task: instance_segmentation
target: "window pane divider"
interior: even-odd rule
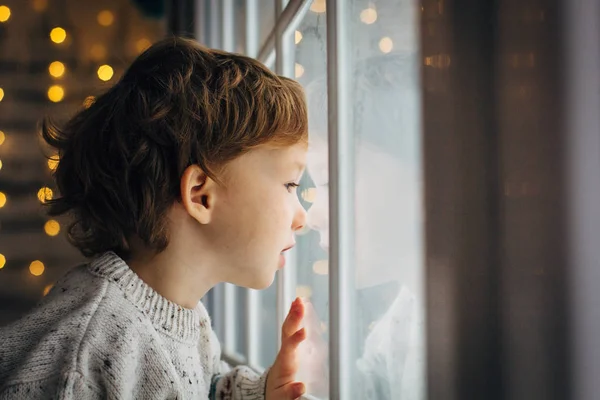
[[[281,13],[276,15],[277,19],[276,23],[273,29],[270,33],[259,51],[257,59],[265,64],[271,64],[272,60],[275,56],[276,48],[277,33],[280,32],[284,33],[296,28],[302,18],[309,8],[311,0],[289,0],[285,8]]]
[[[351,104],[352,99],[351,86],[351,73],[347,70],[352,64],[350,57],[350,37],[348,29],[349,5],[347,0],[326,0],[327,42],[328,129],[329,175],[329,206],[330,242],[329,281],[330,332],[329,345],[330,373],[330,400],[353,398],[354,370],[356,348],[354,340],[356,333],[352,326],[356,321],[352,316],[355,309],[354,282],[354,249],[355,213],[354,194],[355,145],[353,131]]]

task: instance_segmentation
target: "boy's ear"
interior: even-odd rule
[[[180,181],[180,185],[182,205],[188,213],[192,217],[202,224],[208,224],[211,220],[214,207],[214,202],[216,195],[217,184],[197,165],[191,165],[185,169]]]

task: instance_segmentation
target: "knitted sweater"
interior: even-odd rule
[[[0,330],[0,399],[185,399],[264,399],[266,374],[259,376],[245,366],[230,370],[220,359],[220,346],[212,329],[208,314],[201,302],[196,309],[184,309],[161,296],[139,278],[121,258],[110,251],[89,264],[76,267],[64,276],[34,310],[20,320]]]

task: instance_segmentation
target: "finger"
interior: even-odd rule
[[[280,355],[288,355],[294,353],[298,347],[301,342],[305,340],[307,336],[305,328],[301,328],[292,335],[283,341],[282,342],[282,346],[280,350]]]
[[[299,345],[306,337],[306,330],[302,328],[283,342],[275,363],[273,370],[275,371],[273,378],[277,386],[281,386],[288,383],[293,380],[298,369],[298,358],[296,354],[296,351]]]
[[[282,326],[282,340],[292,335],[297,332],[304,316],[304,305],[300,298],[296,298],[293,303],[287,316]]]
[[[275,396],[276,399],[295,400],[302,396],[306,391],[305,385],[300,382],[294,382],[285,385],[277,389]]]

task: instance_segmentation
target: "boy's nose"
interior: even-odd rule
[[[293,223],[292,227],[294,231],[302,230],[305,226],[307,221],[307,213],[305,209],[299,203],[299,206],[296,212]]]

